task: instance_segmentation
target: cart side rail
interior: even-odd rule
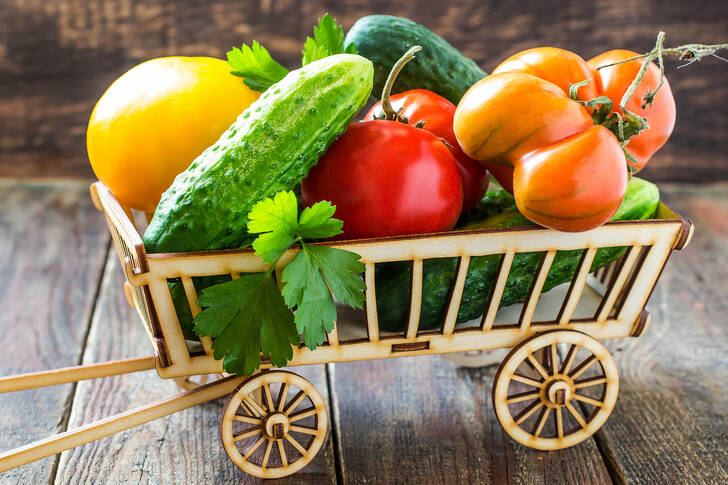
[[[645,327],[647,319],[643,309],[670,252],[688,243],[693,226],[667,206],[660,204],[656,220],[611,222],[593,230],[580,233],[564,233],[535,226],[467,231],[338,242],[329,245],[358,253],[365,265],[366,299],[366,318],[360,339],[341,339],[338,325],[329,333],[327,342],[313,353],[302,345],[295,350],[291,365],[448,352],[512,346],[531,333],[548,329],[574,327],[597,338],[623,337],[633,333],[636,326]],[[141,238],[128,210],[120,205],[106,187],[97,182],[92,188],[93,199],[105,213],[128,283],[127,294],[141,316],[157,352],[158,371],[163,378],[219,372],[223,363],[214,359],[211,340],[206,336],[198,342],[185,341],[169,289],[169,280],[180,278],[192,316],[200,312],[193,278],[228,274],[234,279],[245,273],[266,271],[267,265],[249,249],[160,254],[146,254]],[[397,336],[380,333],[376,297],[375,270],[376,264],[408,260],[412,265],[410,308],[405,331]],[[458,257],[457,267],[441,328],[431,331],[419,331],[422,304],[423,263],[428,258]],[[479,324],[474,328],[455,328],[469,266],[473,257],[499,254],[500,264]],[[529,293],[516,319],[509,325],[496,324],[496,317],[512,264],[517,254],[542,251],[543,256],[533,278]],[[557,251],[582,250],[582,255],[555,319],[545,322],[533,321],[544,284]],[[574,315],[586,287],[594,287],[603,297],[592,317],[575,319]],[[628,248],[619,260],[592,274],[591,264],[599,248],[624,246]],[[299,251],[295,247],[286,252],[275,268],[278,275]]]
[[[302,346],[295,350],[291,365],[427,354],[512,346],[531,333],[552,328],[576,328],[598,338],[624,337],[631,334],[649,295],[681,229],[680,223],[675,221],[650,221],[610,225],[582,234],[566,234],[539,228],[520,228],[512,230],[482,231],[425,237],[338,243],[333,246],[352,250],[360,254],[365,265],[366,299],[366,335],[357,340],[341,341],[338,325],[329,333],[327,343],[313,352]],[[148,285],[157,309],[173,368],[158,370],[164,378],[193,373],[220,372],[222,362],[212,359],[212,346],[209,338],[202,338],[200,353],[192,353],[183,338],[167,283],[168,279],[181,278],[193,317],[200,310],[192,277],[227,274],[236,279],[242,273],[265,271],[266,265],[250,250],[157,255],[148,255],[150,272],[139,275],[130,275],[134,284]],[[406,328],[402,335],[381,335],[376,304],[375,264],[393,261],[411,261],[412,271],[410,310]],[[423,332],[418,329],[422,302],[423,260],[438,257],[458,257],[458,263],[444,319],[439,330]],[[495,282],[478,328],[456,328],[456,321],[470,261],[473,257],[500,254],[500,263]],[[514,257],[520,252],[544,252],[518,319],[510,326],[493,327]],[[548,272],[558,250],[582,249],[582,257],[554,322],[533,322],[534,315]],[[597,281],[590,272],[592,262],[598,248],[628,246],[624,256],[614,264],[602,289],[603,298],[593,317],[576,322],[572,317],[586,286]],[[282,257],[275,270],[280,271],[295,257],[297,250],[293,248]]]

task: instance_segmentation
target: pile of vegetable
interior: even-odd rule
[[[667,140],[675,123],[675,103],[663,70],[662,55],[676,54],[696,60],[724,46],[690,45],[664,49],[662,32],[653,51],[643,55],[619,49],[586,61],[573,52],[547,47],[525,50],[505,60],[489,75],[438,35],[408,19],[379,15],[360,18],[346,35],[333,18],[325,14],[304,44],[300,69],[288,70],[257,42],[232,49],[224,60],[175,57],[150,60],[128,71],[107,90],[92,113],[87,135],[89,159],[95,172],[125,206],[146,212],[151,219],[143,238],[147,252],[158,253],[252,247],[268,266],[268,270],[231,279],[229,275],[193,278],[202,311],[193,318],[179,280],[168,283],[185,338],[211,337],[215,356],[229,373],[250,374],[261,365],[261,353],[275,366],[284,366],[301,341],[312,350],[324,342],[337,317],[334,299],[360,309],[364,302],[363,266],[356,253],[310,243],[315,240],[363,238],[536,224],[563,231],[586,231],[611,220],[646,219],[654,214],[659,198],[656,186],[633,176]],[[377,302],[380,325],[386,329],[402,329],[408,314],[411,264],[387,263],[376,267]],[[456,269],[455,257],[425,261],[420,328],[432,328],[440,324]],[[499,256],[473,257],[468,271],[458,323],[480,316],[490,293]],[[524,301],[541,253],[517,254],[500,305]],[[545,291],[572,278],[581,252],[568,251],[557,254],[544,286]],[[592,270],[618,258],[623,247],[599,249]],[[274,267],[289,247],[301,248],[276,281]],[[353,121],[372,95],[382,99],[359,121]],[[500,185],[489,187],[491,174]]]

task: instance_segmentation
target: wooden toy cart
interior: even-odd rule
[[[564,233],[537,227],[495,229],[335,243],[334,246],[358,252],[365,266],[366,312],[343,312],[325,344],[312,351],[302,345],[295,349],[289,366],[503,348],[512,348],[495,375],[492,394],[495,413],[507,433],[517,441],[535,449],[552,450],[573,446],[595,433],[606,421],[618,396],[618,377],[614,360],[598,339],[640,336],[650,321],[644,307],[672,250],[684,248],[692,234],[692,224],[661,203],[655,220],[614,222],[584,233]],[[94,203],[105,214],[126,278],[124,289],[128,302],[138,311],[155,351],[155,356],[0,378],[0,393],[156,368],[161,378],[172,378],[187,390],[172,397],[0,454],[0,472],[40,459],[117,432],[226,395],[231,395],[221,420],[222,443],[231,460],[243,470],[260,478],[275,478],[293,474],[311,461],[326,439],[328,416],[323,398],[308,381],[289,371],[271,370],[266,362],[255,376],[223,375],[222,362],[214,359],[209,338],[186,342],[178,321],[167,281],[180,278],[192,315],[200,310],[192,277],[265,271],[265,263],[250,250],[233,250],[147,255],[131,215],[100,182],[90,187]],[[411,298],[408,323],[404,332],[385,332],[379,328],[376,309],[375,264],[394,261],[412,261]],[[442,326],[436,330],[418,330],[422,293],[423,259],[446,257],[460,258]],[[480,319],[455,326],[471,257],[500,254],[500,263],[491,294]],[[524,303],[499,310],[499,304],[515,254],[536,251],[544,253]],[[558,251],[581,250],[581,257],[572,281],[541,295],[550,266]],[[625,254],[617,261],[591,274],[590,267],[598,248],[626,246]],[[293,259],[297,250],[289,250],[278,263],[277,272]],[[206,384],[206,376],[214,374],[220,378]]]

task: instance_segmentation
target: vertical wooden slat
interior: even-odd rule
[[[378,318],[376,300],[375,277],[375,264],[371,262],[365,262],[366,303],[367,331],[369,340],[376,343],[379,339]]]
[[[231,279],[233,279],[234,280],[239,278],[241,274],[241,273],[237,271],[234,271],[230,273]]]
[[[622,264],[616,277],[612,277],[609,287],[597,311],[597,315],[596,320],[601,322],[606,320],[613,306],[620,291],[626,280],[635,261],[641,250],[642,245],[634,245],[629,248],[628,252],[625,256]]]
[[[624,304],[627,297],[630,293],[635,281],[638,277],[647,256],[652,248],[652,246],[643,246],[639,253],[638,257],[628,278],[618,296],[614,306],[615,312],[618,319]]]
[[[588,248],[583,255],[575,272],[575,276],[570,285],[559,313],[557,320],[560,325],[566,325],[570,320],[577,306],[586,283],[587,277],[590,271],[591,266],[598,248]]]
[[[419,323],[421,308],[423,269],[423,261],[420,259],[415,259],[412,263],[412,270],[411,293],[409,319],[406,334],[406,338],[413,338],[416,336]]]
[[[191,277],[187,276],[181,276],[182,282],[188,303],[193,319],[194,319],[201,310],[201,308],[197,303],[197,298],[198,296]],[[206,354],[212,354],[212,344],[210,336],[205,336],[200,338],[200,341]]]
[[[177,316],[166,279],[156,279],[151,281],[149,287],[152,297],[153,302],[157,311],[163,335],[163,341],[166,345],[173,365],[178,365],[187,363],[190,358],[183,334]]]
[[[465,255],[461,257],[459,261],[457,274],[453,288],[443,327],[443,334],[448,335],[453,332],[460,306],[465,282],[468,270],[470,260],[470,256]]]
[[[518,322],[521,330],[525,330],[530,324],[545,281],[556,253],[556,250],[549,250],[543,258],[535,276],[527,299],[525,303]]]
[[[499,266],[497,280],[491,291],[489,302],[487,309],[483,316],[481,324],[481,329],[487,331],[492,327],[507,280],[515,253],[515,251],[507,251],[502,257]]]

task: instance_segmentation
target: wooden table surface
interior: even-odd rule
[[[283,483],[565,483],[728,483],[728,300],[724,291],[728,272],[728,184],[706,186],[663,186],[663,199],[695,222],[695,237],[688,248],[672,256],[648,305],[654,319],[644,337],[607,342],[620,368],[620,396],[612,416],[594,438],[565,451],[541,452],[524,448],[505,435],[494,416],[489,393],[495,368],[461,369],[437,355],[299,368],[328,401],[332,425],[325,447],[309,466]],[[0,376],[150,354],[144,330],[123,297],[121,271],[101,214],[92,207],[86,182],[0,180]],[[257,481],[234,467],[221,448],[218,427],[224,400],[205,404],[0,475],[0,483],[248,483]],[[0,395],[0,449],[6,450],[178,392],[175,384],[149,372]]]

